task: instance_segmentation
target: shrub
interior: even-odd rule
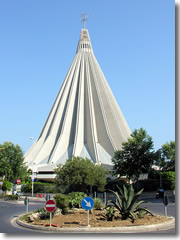
[[[10,195],[2,194],[4,195],[0,195],[0,199],[4,199],[5,201],[12,200],[13,201],[18,200],[18,195]]]
[[[28,220],[30,213],[26,214],[20,217],[19,219],[22,221],[28,221]]]
[[[6,199],[4,200],[12,200],[13,201],[18,200],[18,195],[6,195]]]
[[[160,175],[162,175],[162,180],[163,188],[167,190],[174,190],[175,188],[175,172],[170,172],[170,171],[168,172],[164,172]]]
[[[101,199],[99,198],[94,198],[94,208],[97,210],[102,210],[104,207],[104,205]]]
[[[5,194],[0,194],[0,199],[4,199]]]
[[[72,208],[72,207],[79,208],[81,207],[81,202],[83,198],[87,196],[85,193],[81,192],[73,192],[69,194],[69,201],[68,199],[69,203],[69,207]]]
[[[112,192],[116,195],[118,203],[115,202],[111,200],[112,201],[109,201],[107,206],[111,206],[112,205],[118,210],[120,215],[121,215],[122,220],[125,220],[129,218],[133,221],[140,215],[143,216],[142,211],[146,211],[148,213],[152,214],[148,209],[144,208],[139,208],[140,204],[144,203],[145,201],[141,200],[143,201],[136,202],[143,191],[143,189],[141,189],[135,196],[134,194],[134,190],[132,186],[132,185],[127,189],[124,184],[123,189],[122,189],[118,187],[119,191],[119,194],[115,192],[110,190]]]
[[[116,217],[116,212],[114,206],[108,206],[106,209],[105,214],[107,221],[113,221],[113,218],[114,220],[117,216]]]
[[[145,192],[146,191],[147,192],[151,191],[155,191],[159,188],[160,184],[160,183],[159,179],[147,179],[145,180],[139,180],[134,184],[133,185],[135,191],[139,191],[138,190],[143,188]]]
[[[32,192],[32,184],[24,184],[22,187],[22,192],[27,193],[28,193]]]
[[[56,192],[55,187],[56,186],[52,183],[46,183],[38,182],[34,182],[34,193],[54,193]],[[32,184],[26,184],[24,185],[23,186],[22,192],[23,190],[26,193],[32,192]]]
[[[56,207],[61,209],[62,210],[62,214],[66,214],[68,210],[69,201],[69,197],[63,194],[58,194],[60,195],[55,195],[54,198],[56,203]]]
[[[41,208],[37,210],[36,209],[35,213],[39,213],[40,215],[39,216],[41,220],[49,219],[50,217],[50,212],[48,212],[45,208]],[[56,211],[53,211],[52,213],[52,217],[53,217]]]
[[[10,191],[11,190],[11,186],[12,186],[11,182],[10,182],[6,180],[3,181],[2,190],[5,191]]]
[[[140,209],[137,208],[138,212],[137,210],[137,214],[138,218],[144,218],[144,217],[148,212],[146,210]]]
[[[160,173],[162,177],[162,186],[164,190],[174,190],[175,188],[175,172],[163,172],[161,173],[156,171],[152,171],[150,175],[149,174],[150,179],[142,180],[138,180],[134,185],[135,190],[139,190],[137,188],[138,185],[138,188],[144,188],[144,191],[156,191],[160,186]]]

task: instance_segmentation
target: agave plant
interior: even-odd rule
[[[107,221],[112,221],[116,216],[116,212],[113,206],[108,206],[106,209],[105,214]]]
[[[143,190],[142,188],[137,194],[134,194],[134,190],[132,186],[132,185],[127,189],[125,185],[123,185],[123,189],[121,189],[118,185],[117,187],[119,191],[119,194],[111,190],[108,190],[115,194],[117,198],[117,202],[112,201],[108,201],[108,206],[112,206],[113,205],[119,212],[122,218],[122,220],[126,220],[128,218],[132,219],[134,221],[138,216],[141,217],[145,215],[141,213],[151,213],[149,214],[154,215],[146,208],[142,208],[141,209],[140,204],[147,202],[143,200],[142,200],[138,202],[137,201],[140,195],[142,194]]]

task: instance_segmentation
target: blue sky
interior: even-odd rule
[[[153,139],[155,150],[167,141],[175,140],[175,2],[171,0],[94,0],[68,0],[64,1],[56,0],[5,0],[0,0],[0,7],[0,117],[0,143],[11,141],[21,146],[25,153],[33,142],[28,138],[32,136],[36,139],[39,135],[75,54],[82,26],[80,16],[84,11],[90,15],[86,25],[89,32],[94,53],[112,91],[131,130],[143,127]]]

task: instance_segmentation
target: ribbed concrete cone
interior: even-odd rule
[[[52,171],[57,164],[64,164],[69,157],[70,159],[73,155],[91,159],[94,163],[108,165],[112,165],[111,160],[115,150],[121,149],[123,140],[125,142],[130,135],[130,130],[112,93],[109,87],[101,69],[94,55],[87,29],[82,29],[81,32],[76,54],[66,76],[39,137],[30,149],[25,156],[25,162],[27,162],[29,167],[32,165],[40,171]]]

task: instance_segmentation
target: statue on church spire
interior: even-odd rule
[[[85,23],[86,21],[89,17],[90,16],[85,13],[84,12],[81,16],[80,20],[83,21],[83,27],[85,30]]]

